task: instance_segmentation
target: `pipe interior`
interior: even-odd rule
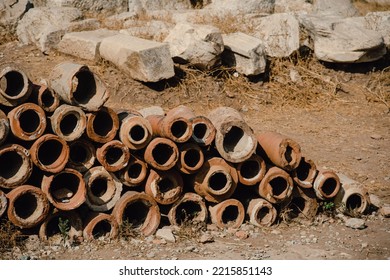
[[[22,92],[25,85],[23,76],[20,72],[16,71],[10,71],[0,78],[0,87],[3,92],[8,96],[11,97],[15,97],[19,95]]]
[[[252,142],[251,137],[244,132],[242,128],[236,126],[232,126],[230,130],[224,135],[223,142],[223,146],[224,150],[228,153],[232,152],[237,153],[245,150],[248,146],[252,144]]]
[[[196,167],[201,159],[201,151],[196,149],[190,149],[186,151],[184,155],[184,161],[187,166],[191,168],[192,168]]]
[[[97,112],[94,120],[92,125],[95,133],[100,136],[106,136],[113,130],[114,126],[114,122],[111,116],[107,111],[102,111],[102,110]]]
[[[176,186],[175,182],[170,178],[169,177],[165,177],[160,180],[157,181],[157,184],[158,188],[161,193],[165,193],[175,188]]]
[[[77,79],[77,87],[75,91],[73,93],[73,98],[80,104],[86,104],[95,96],[97,88],[96,81],[93,73],[89,71],[79,71],[74,77],[74,79]]]
[[[108,147],[105,156],[105,161],[106,161],[108,165],[116,165],[121,163],[121,161],[123,161],[125,156],[124,153],[124,152],[120,147],[112,146],[113,147]]]
[[[227,187],[229,181],[226,174],[222,172],[215,172],[210,176],[208,180],[209,188],[213,189],[211,190],[219,191]]]
[[[170,159],[172,156],[174,152],[172,147],[170,145],[163,143],[158,143],[154,148],[152,152],[152,155],[154,159],[159,165],[163,165],[167,163]]]
[[[144,140],[146,136],[146,132],[144,127],[140,125],[137,124],[132,127],[129,132],[129,135],[132,140],[132,141],[137,142]]]
[[[322,192],[326,195],[328,196],[332,195],[335,191],[337,186],[337,181],[333,178],[327,178],[324,182],[321,188]]]
[[[128,204],[125,209],[123,215],[123,221],[127,221],[132,227],[137,228],[142,226],[145,222],[149,212],[150,206],[148,202],[142,200],[138,200]]]
[[[20,127],[24,132],[28,133],[32,133],[36,131],[39,128],[41,120],[39,114],[35,111],[31,109],[29,109],[20,113],[19,120]]]
[[[255,178],[260,173],[261,169],[260,163],[258,161],[254,160],[248,160],[244,162],[243,162],[240,169],[240,173],[243,178],[248,179]]]
[[[60,129],[61,133],[65,136],[68,136],[73,133],[78,126],[78,124],[80,116],[78,116],[78,113],[74,112],[75,113],[70,113],[64,116],[60,122]]]
[[[102,198],[106,193],[108,189],[108,182],[107,178],[101,177],[103,178],[97,178],[91,182],[90,187],[91,192],[95,197]]]
[[[193,201],[186,201],[184,202],[179,204],[176,209],[175,216],[175,220],[178,225],[180,225],[184,223],[192,220],[197,217],[202,210],[201,206],[197,202]]]
[[[14,151],[9,151],[0,155],[0,177],[1,177],[7,180],[17,175],[23,165],[23,160],[22,156],[18,153]]]
[[[288,183],[286,179],[282,177],[278,176],[269,181],[269,185],[271,186],[272,190],[273,196],[279,196],[284,193],[287,189],[288,187]]]
[[[222,214],[222,222],[227,225],[230,223],[234,223],[237,220],[239,213],[238,207],[235,205],[228,205],[224,210]]]
[[[208,128],[206,124],[202,123],[197,123],[193,125],[193,135],[198,139],[202,139],[206,138],[208,132]]]
[[[63,146],[61,142],[55,139],[49,139],[51,140],[44,141],[39,148],[38,153],[38,158],[40,162],[44,165],[50,165],[54,163],[58,160],[59,160],[62,154],[63,150]]]
[[[55,176],[51,184],[50,192],[53,198],[58,202],[64,202],[68,200],[74,196],[77,192],[79,188],[80,182],[80,178],[74,174],[72,173],[64,172]]]
[[[58,215],[54,217],[50,219],[51,220],[47,223],[46,230],[46,234],[47,238],[53,237],[54,235],[59,234],[60,234],[59,226],[59,222],[60,216],[63,221],[69,220],[65,217],[61,216]]]
[[[47,89],[41,94],[40,101],[43,106],[47,108],[51,107],[55,103],[55,99],[54,94],[49,90]]]
[[[355,210],[360,208],[363,204],[363,197],[359,194],[353,194],[349,196],[346,201],[346,208],[349,210]]]
[[[178,138],[182,137],[186,133],[188,129],[188,123],[182,120],[178,120],[173,122],[171,128],[170,127],[171,132],[174,137]]]
[[[267,224],[271,222],[272,218],[272,214],[271,210],[267,207],[262,207],[257,211],[256,216],[256,221],[261,224]]]
[[[294,160],[295,156],[295,153],[293,149],[290,145],[287,145],[286,148],[286,150],[284,154],[284,157],[288,163],[290,163]]]
[[[110,234],[112,228],[111,223],[107,220],[102,220],[97,223],[96,224],[93,229],[92,232],[93,237],[96,239],[103,236],[104,237],[108,237]]]
[[[92,155],[87,146],[81,142],[77,142],[70,145],[70,153],[69,155],[70,159],[73,163],[77,163],[82,164],[86,162],[90,159]]]
[[[306,203],[305,199],[301,197],[294,197],[291,202],[289,208],[290,210],[291,208],[290,216],[291,218],[295,218],[299,216],[304,210],[305,209]]]
[[[134,179],[138,179],[140,177],[142,173],[143,167],[140,163],[133,163],[127,170],[127,174],[129,178]]]
[[[304,181],[307,180],[310,173],[311,167],[311,165],[304,160],[302,159],[299,164],[296,170],[297,177],[300,181]]]
[[[14,203],[14,209],[15,213],[19,218],[23,219],[27,219],[32,216],[34,215],[34,214],[38,209],[38,201],[36,195],[35,195],[31,193],[27,192],[16,199]]]

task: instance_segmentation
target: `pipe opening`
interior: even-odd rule
[[[299,216],[303,211],[305,209],[306,203],[305,199],[301,197],[294,197],[291,202],[289,208],[291,210],[290,212],[290,216],[291,218],[295,218]]]
[[[235,205],[228,205],[224,210],[222,214],[222,222],[227,225],[231,223],[233,223],[237,220],[239,213],[238,207]]]
[[[323,183],[321,189],[324,194],[328,196],[332,195],[335,191],[337,186],[337,181],[333,178],[327,178]]]
[[[236,126],[232,126],[230,130],[225,134],[223,141],[223,147],[225,151],[225,152],[229,153],[230,152],[239,152],[243,151],[246,147],[252,143],[252,142],[250,138],[247,134],[245,134],[242,128]]]
[[[208,182],[209,188],[213,189],[211,190],[219,191],[227,187],[229,181],[226,174],[222,172],[215,172],[209,177]]]
[[[271,186],[273,196],[279,196],[283,194],[287,189],[288,187],[288,183],[285,178],[281,177],[276,177],[269,181],[269,185]]]
[[[71,113],[72,114],[67,114],[67,115],[63,117],[60,123],[60,130],[63,135],[67,136],[74,132],[78,125],[79,119],[75,114]]]
[[[50,90],[46,89],[41,95],[40,99],[40,103],[45,107],[48,108],[54,105],[56,99],[55,98],[53,94]]]
[[[114,122],[110,114],[106,111],[98,111],[93,122],[93,129],[96,134],[100,136],[106,136],[110,133],[114,126]]]
[[[69,221],[66,217],[60,216],[56,216],[52,218],[51,218],[46,227],[46,235],[48,239],[58,234],[60,234],[59,223],[60,225],[60,217],[63,223],[64,222]]]
[[[110,234],[112,227],[110,222],[106,220],[101,220],[95,225],[92,231],[92,234],[95,239],[102,237],[108,237]]]
[[[14,203],[14,207],[15,213],[19,218],[23,219],[27,219],[32,216],[33,216],[36,211],[37,211],[38,205],[37,197],[34,194],[30,193],[25,193],[17,198]]]
[[[182,137],[186,133],[188,129],[188,123],[182,120],[178,120],[174,122],[173,123],[171,127],[171,132],[174,137],[178,138]]]
[[[175,216],[175,220],[178,225],[180,225],[187,222],[192,220],[198,216],[201,211],[201,207],[197,202],[193,201],[187,201],[178,205],[176,209]]]
[[[175,188],[176,187],[175,182],[170,179],[171,178],[165,177],[158,181],[157,184],[158,188],[161,193],[165,193]]]
[[[50,193],[56,202],[69,202],[69,198],[70,199],[77,193],[79,186],[80,182],[80,178],[74,174],[72,173],[64,172],[59,174],[54,177],[52,182],[51,183]]]
[[[294,151],[291,146],[287,145],[286,150],[284,154],[284,157],[288,163],[291,163],[295,157],[294,152]]]
[[[268,207],[262,207],[257,211],[256,216],[256,221],[261,224],[269,224],[272,220],[273,216],[272,213]]]
[[[70,145],[70,152],[69,156],[71,161],[78,164],[78,163],[82,164],[87,162],[91,157],[92,155],[89,150],[88,147],[81,142],[77,142]]]
[[[201,139],[205,139],[208,132],[208,128],[206,124],[202,123],[197,123],[193,125],[193,134],[196,138]]]
[[[19,121],[20,127],[24,132],[28,133],[32,133],[36,131],[39,127],[41,122],[40,117],[37,112],[31,109],[28,109],[28,110],[21,112],[19,117]]]
[[[358,209],[362,206],[363,202],[363,197],[359,194],[353,194],[349,196],[346,201],[346,208],[349,210],[353,210]]]
[[[93,181],[90,185],[90,189],[92,194],[96,197],[101,198],[105,195],[108,189],[108,183],[107,178],[98,178],[94,180]]]
[[[57,140],[53,139],[44,142],[40,145],[38,153],[38,158],[40,162],[44,165],[51,165],[55,163],[60,157],[63,151],[63,146],[61,142]]]
[[[158,143],[154,148],[152,152],[152,155],[154,159],[159,165],[163,165],[167,163],[169,161],[173,154],[173,149],[170,145],[163,143]]]
[[[248,160],[244,162],[243,162],[240,169],[240,173],[243,178],[248,179],[254,178],[260,173],[261,167],[258,161],[252,160]]]
[[[125,209],[123,213],[123,222],[127,221],[128,224],[135,228],[138,228],[142,226],[145,222],[149,213],[150,205],[148,202],[142,200],[138,200],[128,204]]]
[[[0,177],[1,177],[7,180],[17,175],[23,165],[23,159],[21,155],[14,151],[9,151],[0,155],[0,167],[1,165],[0,172]]]
[[[195,149],[190,149],[186,151],[184,155],[184,161],[185,163],[188,167],[193,168],[197,166],[198,165],[201,158],[200,151]]]
[[[143,166],[142,165],[138,163],[133,163],[127,170],[127,174],[129,178],[133,179],[137,179],[141,176],[143,168]]]
[[[301,160],[296,170],[297,177],[300,181],[304,181],[309,178],[308,177],[310,173],[311,167],[311,165],[304,160]]]
[[[80,71],[75,75],[73,79],[76,80],[77,87],[75,91],[73,93],[73,98],[80,104],[85,104],[89,102],[94,96],[96,93],[96,87],[97,87],[95,78],[93,73],[89,71]]]
[[[113,146],[107,148],[105,156],[105,161],[106,161],[108,165],[115,165],[119,163],[123,160],[125,156],[123,151],[122,149],[118,147]]]
[[[19,72],[15,71],[11,71],[7,73],[0,79],[0,85],[1,89],[7,96],[12,97],[18,96],[23,90],[25,83],[24,85],[24,80],[23,75]]]
[[[143,126],[139,125],[135,125],[130,129],[129,134],[130,138],[135,142],[143,141],[146,136],[145,128]]]

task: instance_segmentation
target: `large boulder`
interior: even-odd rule
[[[218,11],[218,13],[226,14],[227,13],[234,15],[240,13],[273,13],[275,0],[213,0],[212,3],[206,6],[205,9],[210,9]]]
[[[118,13],[127,11],[128,7],[128,0],[109,0],[111,1],[103,0],[82,0],[84,1],[76,0],[36,0],[36,7],[73,7],[81,9],[79,10],[95,13],[102,13],[107,14]]]
[[[130,11],[134,9],[136,6],[137,10],[140,6],[144,9],[148,11],[155,10],[175,10],[190,9],[197,5],[203,5],[203,1],[201,0],[158,0],[160,1],[152,0],[130,0],[128,1],[129,9]]]
[[[319,15],[326,15],[337,16],[348,17],[357,16],[360,14],[359,13],[355,6],[353,5],[352,0],[316,0],[314,3],[314,12]]]
[[[220,56],[224,49],[224,45],[221,33],[218,28],[212,26],[184,23],[178,23],[170,32],[166,39],[163,41],[169,43],[171,55],[174,60],[179,63],[188,63],[202,69],[210,69],[219,63]]]
[[[5,42],[7,37],[15,34],[16,29],[18,21],[20,20],[29,9],[33,7],[32,2],[28,0],[21,0],[17,1],[13,0],[2,0],[0,3],[0,43]]]
[[[384,42],[389,50],[390,50],[390,11],[385,11],[387,12],[375,12],[367,13],[365,17],[364,18],[366,23],[365,27],[371,30],[377,31],[379,33],[383,36]]]
[[[120,30],[120,33],[151,40],[162,42],[168,35],[170,30],[174,27],[174,24],[163,21],[155,20],[129,20],[123,23],[123,28],[125,29]]]
[[[312,12],[313,10],[313,5],[311,1],[303,0],[275,0],[274,14],[275,13],[296,12]]]

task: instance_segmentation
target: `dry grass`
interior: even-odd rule
[[[194,222],[190,220],[185,220],[175,232],[175,233],[179,238],[181,240],[198,240],[201,235],[203,231],[204,233],[207,229],[207,226],[205,222]]]
[[[5,220],[3,219],[1,220],[0,221],[0,253],[4,254],[3,253],[11,251],[14,247],[18,246],[19,247],[23,247],[23,245],[25,237],[20,230],[13,225],[9,220]]]
[[[390,9],[390,5],[379,5],[375,3],[370,3],[364,0],[353,0],[353,3],[360,13],[361,15],[365,15],[369,12],[385,11],[389,11]]]
[[[374,76],[370,79],[368,81],[364,88],[367,101],[372,102],[378,102],[383,103],[386,107],[390,114],[390,66],[381,71],[378,75]]]

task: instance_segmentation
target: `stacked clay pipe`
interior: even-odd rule
[[[48,81],[38,85],[32,83],[24,71],[15,65],[0,66],[0,219],[7,219],[17,227],[35,232],[44,240],[59,231],[59,223],[65,220],[69,222],[69,235],[73,240],[90,239],[100,236],[117,237],[121,225],[126,224],[146,235],[154,234],[157,228],[165,224],[180,226],[188,222],[211,222],[222,228],[238,228],[245,221],[259,227],[269,227],[286,213],[292,218],[297,217],[313,220],[317,212],[320,201],[335,201],[361,213],[367,210],[369,203],[367,192],[353,182],[340,183],[340,178],[334,171],[317,168],[313,161],[302,156],[300,146],[294,140],[275,132],[254,133],[237,110],[226,107],[217,108],[206,116],[198,115],[188,107],[179,106],[166,112],[160,107],[152,106],[136,111],[128,107],[117,110],[104,106],[109,94],[103,81],[86,66],[67,62],[58,65],[52,70]]]

